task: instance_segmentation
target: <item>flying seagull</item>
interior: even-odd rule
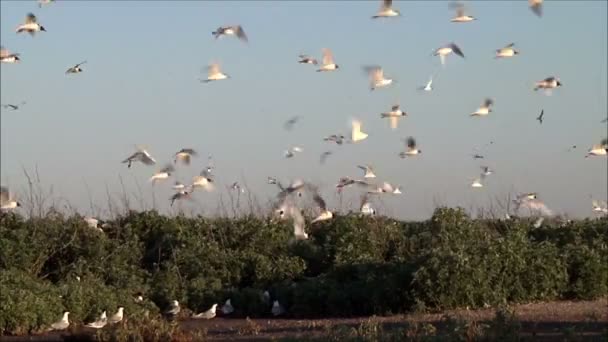
[[[209,173],[208,169],[203,169],[205,170],[201,171],[200,175],[193,177],[192,189],[193,188],[194,189],[199,187],[206,191],[212,191],[214,188],[213,179],[210,172]]]
[[[411,136],[407,138],[406,137],[405,142],[407,147],[405,152],[400,152],[399,156],[402,158],[405,158],[409,156],[414,156],[418,155],[422,153],[422,150],[418,149],[416,141],[414,137]]]
[[[296,153],[299,153],[303,151],[302,147],[294,146],[285,151],[284,154],[285,158],[290,158],[294,157]]]
[[[495,59],[508,58],[513,57],[519,54],[519,52],[518,51],[514,49],[514,43],[510,43],[504,47],[496,50],[496,54]]]
[[[375,65],[368,66],[364,66],[363,69],[368,75],[370,79],[370,90],[374,90],[380,88],[387,87],[393,83],[393,79],[387,78],[384,77],[384,73],[382,67]]]
[[[442,65],[445,66],[446,62],[446,58],[449,54],[453,53],[463,58],[465,58],[465,57],[462,51],[459,46],[458,46],[454,43],[450,43],[446,45],[435,50],[435,51],[433,55],[435,56],[439,56]]]
[[[606,156],[608,153],[608,138],[604,138],[600,143],[601,144],[596,144],[591,147],[588,151],[586,157],[593,156]]]
[[[364,171],[364,178],[376,178],[376,176],[374,172],[373,173],[373,168],[369,165],[358,165],[357,167],[362,170]]]
[[[181,150],[174,154],[174,163],[176,163],[179,161],[183,162],[186,165],[190,165],[191,159],[194,156],[198,156],[198,154],[194,149],[190,148],[182,148]]]
[[[169,178],[175,170],[172,164],[166,164],[166,165],[154,174],[149,180],[153,185],[158,181],[161,180]]]
[[[146,151],[146,149],[138,147],[138,151],[134,153],[126,159],[121,162],[123,163],[127,163],[128,168],[130,168],[133,162],[135,162],[139,161],[146,165],[152,165],[156,164],[156,160]]]
[[[0,46],[0,62],[3,63],[16,63],[20,61],[19,53],[12,53],[7,49],[2,46]]]
[[[321,67],[316,71],[319,72],[325,72],[334,71],[340,68],[339,67],[335,62],[334,59],[333,54],[330,49],[327,48],[323,48],[322,51],[322,63]]]
[[[433,77],[432,74],[429,80],[426,84],[426,85],[418,87],[418,90],[429,92],[433,90],[432,85],[433,81]]]
[[[219,63],[213,63],[207,67],[207,78],[205,79],[199,79],[201,82],[206,83],[210,83],[208,82],[223,80],[228,79],[231,77],[229,75],[224,73],[221,71]]]
[[[320,195],[317,190],[318,189],[314,189],[313,194],[313,201],[318,205],[320,209],[320,213],[316,218],[311,221],[311,224],[317,222],[328,220],[332,218],[333,218],[333,213],[327,209],[327,207],[326,203]]]
[[[400,105],[396,104],[398,105],[393,105],[390,112],[381,113],[381,118],[388,118],[389,120],[390,126],[393,130],[397,128],[399,118],[407,116],[407,113],[400,109]]]
[[[543,123],[544,109],[542,109],[540,115],[535,119],[540,122],[538,123],[541,124]]]
[[[450,7],[448,8],[455,10],[456,12],[455,16],[450,20],[451,22],[460,23],[468,22],[472,21],[477,20],[476,18],[472,16],[465,13],[465,5],[460,2],[450,2],[448,6]]]
[[[56,1],[57,0],[38,0],[38,7],[41,8],[45,5],[48,5]]]
[[[543,0],[529,0],[529,6],[533,13],[537,15],[538,17],[542,17],[542,8]]]
[[[334,142],[339,145],[342,145],[345,139],[346,138],[342,135],[333,134],[323,139],[324,141],[333,142]]]
[[[369,136],[368,135],[367,133],[362,132],[361,127],[361,122],[357,120],[353,120],[351,124],[352,125],[351,136],[351,141],[354,143],[365,139]]]
[[[393,9],[392,6],[393,1],[391,0],[382,0],[382,3],[379,10],[372,18],[373,19],[383,18],[396,17],[400,16],[402,14],[397,10]]]
[[[292,129],[295,124],[299,121],[300,117],[298,116],[294,116],[285,122],[283,126],[284,128],[284,129],[288,130],[288,131]]]
[[[28,13],[25,20],[25,23],[18,26],[16,30],[16,33],[26,32],[30,34],[32,36],[34,36],[36,32],[38,32],[42,31],[46,32],[46,29],[41,25],[37,22],[37,20],[36,16],[32,13]]]
[[[83,70],[80,66],[86,63],[88,61],[84,61],[82,62],[77,64],[73,66],[66,70],[65,74],[73,74],[82,72]]]
[[[486,98],[482,104],[476,111],[469,115],[472,116],[487,116],[491,111],[492,113],[491,107],[494,103],[492,99],[490,98]]]
[[[562,85],[561,81],[557,78],[553,76],[544,79],[535,83],[534,91],[536,91],[539,89],[544,89],[546,95],[551,95],[551,91],[556,88],[562,86]]]
[[[173,206],[174,202],[178,200],[187,199],[191,200],[191,195],[193,187],[192,186],[179,190],[169,198],[171,202],[170,205]]]
[[[308,64],[317,65],[318,63],[317,59],[311,57],[307,55],[301,54],[299,55],[299,59],[298,63],[303,64]]]
[[[10,192],[8,188],[4,186],[0,186],[0,210],[5,211],[12,210],[16,208],[21,206],[20,202],[14,199],[14,195]]]
[[[23,100],[22,102],[16,105],[14,104],[3,104],[2,107],[6,109],[17,110],[22,106],[26,104],[25,100],[24,102]]]
[[[212,35],[217,39],[223,36],[235,36],[239,39],[244,42],[248,42],[248,39],[246,34],[241,25],[235,25],[233,26],[223,26],[212,32]]]

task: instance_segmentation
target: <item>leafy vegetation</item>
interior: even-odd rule
[[[130,340],[128,326],[145,321],[148,330],[156,324],[162,327],[156,334],[172,334],[174,328],[161,322],[159,314],[175,299],[185,308],[198,313],[231,297],[237,318],[270,316],[270,303],[261,294],[268,289],[272,300],[278,299],[291,317],[309,317],[395,314],[417,310],[438,310],[462,307],[499,306],[510,303],[560,299],[591,299],[608,295],[608,218],[566,223],[548,222],[536,229],[529,219],[497,220],[473,220],[461,209],[439,208],[427,222],[402,222],[382,217],[339,216],[328,222],[308,226],[309,240],[294,241],[290,223],[249,216],[242,218],[166,217],[154,212],[131,212],[106,224],[103,232],[90,228],[79,216],[67,217],[54,213],[42,218],[24,218],[11,213],[0,216],[0,330],[2,334],[28,334],[42,331],[59,318],[64,310],[70,311],[70,320],[74,326],[91,321],[105,309],[110,316],[120,305],[125,308],[126,324],[114,332]],[[360,327],[367,335],[378,333],[373,326]],[[138,292],[144,293],[145,301],[139,304],[133,299]],[[494,331],[507,336],[511,331]],[[480,327],[465,327],[473,332]]]

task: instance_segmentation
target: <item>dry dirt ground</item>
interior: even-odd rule
[[[564,341],[566,330],[575,332],[580,341],[608,341],[608,298],[592,301],[566,301],[517,305],[512,307],[521,325],[521,336],[524,340],[543,341]],[[345,318],[308,319],[271,318],[257,318],[253,319],[217,317],[211,320],[185,320],[180,322],[182,329],[189,331],[201,330],[208,341],[268,341],[283,338],[297,339],[302,338],[322,339],[330,330],[343,326],[356,328],[362,323],[369,321],[371,317]],[[435,314],[411,314],[372,318],[386,330],[406,327],[405,323],[431,323],[441,331],[443,324],[442,320],[446,314],[469,321],[486,322],[494,319],[496,308],[476,310],[453,310]],[[61,334],[52,334],[43,336],[0,337],[0,341],[63,341]]]

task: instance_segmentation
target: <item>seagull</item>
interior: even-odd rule
[[[404,117],[407,116],[407,113],[400,109],[400,105],[396,104],[398,105],[393,105],[390,112],[381,113],[381,118],[389,118],[389,123],[392,130],[396,129],[398,125],[398,121],[400,117]]]
[[[245,189],[241,187],[239,183],[238,182],[234,182],[230,187],[231,190],[236,191],[242,193],[246,192],[245,191]]]
[[[504,47],[496,50],[496,54],[495,59],[506,58],[514,57],[515,56],[519,54],[519,52],[513,48],[515,44],[514,43],[510,43]]]
[[[113,324],[114,324],[118,323],[122,321],[124,316],[124,307],[120,306],[115,314],[114,314],[108,319],[108,323]]]
[[[193,188],[194,189],[198,187],[202,188],[207,191],[212,191],[214,187],[213,184],[213,180],[210,173],[207,168],[206,170],[201,171],[200,175],[198,176],[193,177],[192,189]]]
[[[541,124],[542,124],[543,120],[544,113],[544,109],[542,109],[540,115],[535,119],[540,122],[538,123]]]
[[[394,194],[396,189],[394,186],[387,182],[383,182],[379,185],[374,185],[374,188],[369,190],[368,193],[373,194]],[[401,191],[397,192],[400,193],[400,192]]]
[[[534,15],[535,13],[538,17],[542,17],[542,6],[543,0],[528,0],[530,9],[533,11]]]
[[[282,315],[285,311],[281,305],[278,300],[274,300],[273,303],[272,307],[271,312],[273,315],[273,316],[277,316]]]
[[[96,321],[86,324],[86,327],[97,329],[103,328],[107,323],[107,318],[106,311],[104,310],[101,315]]]
[[[327,209],[327,207],[326,203],[320,195],[316,189],[314,189],[313,200],[319,207],[321,211],[320,212],[320,213],[316,218],[311,221],[311,224],[322,221],[328,220],[333,218],[333,213]]]
[[[361,198],[360,213],[365,216],[374,216],[376,213],[375,209],[372,206],[369,200],[369,193],[364,193]]]
[[[13,198],[13,194],[10,192],[8,188],[4,186],[0,186],[0,210],[3,211],[9,211],[21,206],[20,202],[19,202]]]
[[[204,83],[208,83],[214,81],[224,80],[230,78],[230,76],[221,72],[219,63],[213,63],[207,67],[207,79],[199,79],[200,81]]]
[[[21,103],[16,105],[14,104],[3,104],[2,107],[6,109],[17,110],[22,106],[26,104],[25,100],[24,102],[23,100]]]
[[[376,178],[376,176],[373,171],[373,169],[371,166],[367,165],[359,165],[357,166],[360,170],[361,168],[364,172],[364,178]]]
[[[46,32],[46,29],[41,25],[37,22],[37,20],[36,16],[32,13],[28,13],[25,20],[25,23],[18,26],[16,30],[16,33],[27,32],[32,36],[34,36],[36,32],[38,32],[42,31]]]
[[[298,63],[303,64],[310,64],[317,65],[318,63],[317,59],[311,57],[307,55],[301,54],[300,56],[299,54],[300,61],[299,59]]]
[[[227,299],[225,303],[222,307],[221,310],[224,315],[228,315],[234,312],[234,308],[231,303],[231,299]]]
[[[276,178],[272,177],[267,177],[267,180],[268,184],[277,184],[278,182]]]
[[[180,190],[174,194],[170,197],[171,204],[169,205],[173,206],[173,205],[176,200],[187,199],[191,199],[192,187],[192,186],[185,189],[181,190]]]
[[[478,178],[477,178],[472,182],[471,187],[475,188],[479,188],[483,187],[483,184],[481,182],[483,178],[483,174],[482,177]]]
[[[486,158],[482,155],[478,154],[474,154],[473,157],[473,159],[483,159]]]
[[[286,189],[280,182],[277,182],[277,185],[279,188],[281,190],[277,196],[279,203],[282,205],[289,196],[298,191],[298,195],[301,196],[301,194],[300,190],[304,189],[307,185],[305,182],[299,179],[295,179]]]
[[[331,151],[324,151],[320,156],[320,164],[324,164],[326,160],[332,153]]]
[[[369,187],[369,183],[363,180],[355,180],[348,177],[341,177],[339,180],[338,184],[336,186],[337,191],[340,192],[346,187],[353,185],[358,185],[367,187],[368,185]]]
[[[351,140],[353,143],[366,139],[368,136],[368,134],[361,131],[361,122],[357,120],[353,120],[351,124],[352,125],[351,136]]]
[[[431,74],[429,81],[427,82],[425,86],[421,86],[417,89],[419,90],[429,92],[433,90],[432,85],[433,81],[433,77]]]
[[[296,240],[304,240],[308,239],[308,235],[305,230],[305,220],[303,215],[299,208],[292,204],[287,202],[285,197],[279,207],[276,212],[281,218],[286,219],[293,219],[293,226],[294,236]]]
[[[99,225],[101,222],[103,227],[105,224],[101,221],[98,219],[91,217],[84,217],[83,219],[87,224],[90,228],[95,229],[101,232],[103,232],[102,228]]]
[[[602,201],[592,200],[592,208],[593,212],[599,213],[602,214],[608,214],[608,204],[604,201]]]
[[[333,134],[329,136],[325,138],[324,137],[324,141],[334,142],[339,145],[342,145],[344,141],[345,137],[343,135],[339,135]]]
[[[299,116],[294,116],[285,122],[283,126],[286,130],[290,131],[293,127],[299,120],[300,119]]]
[[[334,61],[333,55],[330,49],[326,48],[323,48],[322,51],[323,56],[322,59],[322,63],[321,67],[316,71],[319,72],[323,72],[334,71],[338,69],[339,69],[339,67]]]
[[[551,90],[556,88],[562,86],[562,84],[558,78],[552,76],[544,79],[535,83],[534,91],[536,91],[539,89],[544,89],[546,94],[547,95],[551,95]]]
[[[460,2],[450,2],[449,4],[449,8],[451,9],[455,9],[456,11],[456,15],[450,20],[451,22],[462,23],[477,20],[475,17],[468,15],[465,14],[465,5]]]
[[[414,137],[410,136],[410,137],[406,138],[404,142],[405,142],[407,147],[406,151],[402,152],[401,151],[399,155],[402,159],[403,158],[410,156],[415,156],[421,154],[422,152],[421,150],[417,148],[417,146],[416,141]]]
[[[192,318],[197,319],[211,319],[215,317],[216,317],[216,312],[217,304],[213,304],[211,307],[211,308],[204,312],[202,312],[198,314],[194,314],[193,313]]]
[[[482,172],[483,177],[491,175],[494,171],[487,166],[481,166]]]
[[[16,63],[20,61],[19,53],[12,53],[7,49],[2,46],[0,46],[0,62],[3,63]]]
[[[402,186],[398,186],[396,187],[395,187],[392,193],[395,194],[402,194],[401,187]]]
[[[42,5],[47,5],[52,3],[56,1],[57,0],[38,0],[38,7],[41,8],[44,6]]]
[[[244,42],[248,42],[248,39],[246,34],[242,27],[239,25],[236,25],[232,26],[224,26],[220,27],[215,31],[212,32],[212,36],[213,35],[215,39],[217,39],[223,36],[235,36],[239,39]]]
[[[181,161],[186,165],[190,165],[191,159],[191,157],[196,156],[198,156],[198,154],[194,149],[190,148],[182,148],[181,150],[174,154],[174,163],[178,163],[176,162]]]
[[[492,111],[490,107],[492,106],[494,102],[491,98],[486,98],[482,104],[476,111],[469,115],[472,116],[486,116]]]
[[[169,178],[171,175],[175,170],[173,166],[174,165],[168,164],[154,174],[149,180],[154,185],[157,181]]]
[[[591,147],[588,151],[588,153],[585,157],[594,156],[606,156],[608,153],[608,138],[604,138],[600,143],[601,144],[596,144]]]
[[[303,151],[302,147],[294,146],[285,151],[284,154],[285,158],[290,158],[294,157],[296,153],[304,152]]]
[[[136,303],[140,303],[144,301],[143,293],[141,292],[137,292],[134,299]]]
[[[451,43],[446,45],[435,50],[434,54],[433,55],[435,56],[439,56],[442,65],[445,66],[446,61],[446,57],[450,54],[453,53],[463,58],[465,58],[465,57],[461,49],[454,43]]]
[[[168,318],[172,318],[178,315],[181,310],[179,303],[177,300],[173,300],[170,307],[167,311],[164,312],[164,315],[170,317]]]
[[[138,147],[138,151],[134,153],[122,162],[123,163],[128,163],[128,168],[130,168],[133,162],[139,161],[146,165],[152,165],[156,164],[156,161],[144,148]]]
[[[517,210],[519,210],[522,206],[532,212],[538,213],[542,216],[549,216],[553,215],[552,211],[541,201],[537,199],[528,199],[518,203]]]
[[[372,18],[373,19],[383,18],[396,17],[400,16],[402,14],[397,10],[393,9],[392,6],[393,1],[391,0],[382,0],[382,3],[379,10]]]
[[[48,331],[57,330],[64,330],[68,328],[70,324],[68,316],[69,316],[70,312],[66,311],[63,314],[62,319],[56,322],[51,324],[50,329],[48,329]]]
[[[384,77],[384,73],[382,67],[375,65],[369,66],[364,66],[363,69],[368,75],[370,79],[370,87],[371,91],[380,88],[386,87],[393,83],[393,79],[387,78]]]
[[[65,74],[70,74],[79,73],[83,71],[83,70],[80,66],[86,63],[87,63],[87,61],[83,61],[83,62],[77,64],[70,68],[66,70]]]

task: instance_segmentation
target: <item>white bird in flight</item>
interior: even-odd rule
[[[533,13],[537,15],[538,17],[542,17],[542,8],[543,0],[529,0],[529,6]]]
[[[284,153],[285,158],[290,158],[294,157],[296,153],[300,153],[304,151],[303,150],[301,147],[295,146],[286,150]]]
[[[38,32],[42,31],[46,32],[46,29],[41,25],[37,22],[37,20],[36,16],[32,13],[28,13],[25,20],[25,23],[18,26],[16,30],[16,33],[27,32],[32,36],[34,36],[36,32]]]
[[[364,178],[376,178],[376,176],[374,172],[373,173],[373,168],[369,165],[358,165],[357,167],[362,170],[364,171]]]
[[[234,25],[232,26],[224,26],[220,27],[214,31],[213,30],[212,34],[216,40],[217,39],[223,36],[235,36],[239,39],[244,42],[248,42],[248,38],[245,32],[242,27],[243,26],[238,25]]]
[[[433,81],[433,77],[431,74],[429,81],[425,84],[427,85],[421,86],[417,89],[419,90],[429,92],[431,92],[433,90],[432,85]]]
[[[149,180],[153,185],[157,182],[161,180],[163,180],[169,178],[175,170],[173,166],[174,165],[168,164],[162,168],[155,173]]]
[[[496,50],[496,54],[495,59],[508,58],[513,57],[519,54],[519,51],[515,50],[514,47],[515,43],[510,43],[504,47]]]
[[[545,90],[545,94],[549,96],[552,94],[552,89],[556,89],[558,87],[562,86],[562,83],[557,77],[551,76],[544,79],[545,80],[537,81],[535,84],[534,91],[541,89]]]
[[[229,75],[224,73],[221,71],[219,63],[211,63],[207,68],[207,78],[205,79],[198,79],[202,82],[205,83],[222,80],[229,79],[230,77]]]
[[[353,120],[351,124],[352,125],[351,136],[351,140],[353,143],[366,139],[368,136],[368,134],[363,132],[361,129],[361,122],[357,120]]]
[[[398,125],[398,120],[402,117],[408,116],[406,112],[400,109],[400,105],[397,104],[392,106],[390,111],[389,112],[385,112],[380,114],[381,118],[388,118],[389,120],[389,124],[391,129],[396,129]]]
[[[376,89],[381,88],[387,87],[393,83],[393,79],[387,78],[384,76],[384,72],[381,66],[375,65],[371,65],[369,66],[364,66],[363,69],[368,75],[370,79],[370,90],[372,91]]]
[[[0,62],[3,63],[16,63],[20,61],[19,53],[11,53],[9,50],[2,46],[0,46]]]
[[[123,163],[127,163],[128,168],[130,168],[133,162],[135,162],[139,161],[148,166],[156,164],[156,160],[149,154],[145,148],[137,146],[137,151],[123,161],[121,162]]]
[[[77,64],[73,66],[66,70],[65,74],[72,74],[81,73],[83,70],[80,66],[86,63],[87,63],[87,61],[83,61],[83,62]]]
[[[596,144],[591,147],[588,151],[586,157],[593,156],[606,156],[608,153],[608,138],[604,138],[600,143],[601,144]]]
[[[317,65],[318,63],[317,59],[314,58],[304,54],[300,54],[298,63],[303,64],[308,64]]]
[[[0,210],[5,211],[9,211],[21,206],[21,203],[14,199],[14,195],[10,192],[8,188],[4,186],[0,186]]]
[[[465,57],[462,51],[459,46],[458,46],[454,43],[450,43],[446,45],[435,50],[435,51],[433,55],[435,56],[439,56],[442,65],[445,66],[446,62],[446,57],[451,54],[453,53],[463,58],[465,58]]]
[[[314,189],[313,192],[313,201],[318,205],[320,209],[320,213],[316,218],[311,221],[311,224],[314,223],[322,221],[329,220],[333,218],[333,213],[327,209],[327,207],[326,203],[320,195],[316,189]]]
[[[466,11],[465,5],[460,2],[450,2],[449,4],[449,8],[455,10],[456,12],[455,16],[450,20],[451,22],[460,23],[470,22],[478,19],[470,15],[467,15],[465,9]]]
[[[333,54],[330,49],[327,48],[323,48],[322,51],[322,63],[321,67],[316,71],[319,72],[325,72],[334,71],[340,68],[339,67],[335,62],[334,59]]]
[[[179,161],[183,162],[186,165],[190,165],[191,159],[192,157],[197,156],[198,156],[198,154],[194,149],[190,148],[182,148],[181,150],[175,153],[174,158],[174,163],[176,163]]]
[[[418,149],[416,141],[414,137],[411,136],[405,139],[406,147],[406,151],[404,151],[400,152],[399,156],[402,158],[408,157],[410,156],[414,156],[418,155],[422,153],[422,150]]]
[[[397,17],[401,15],[400,11],[393,8],[392,5],[393,1],[391,0],[382,0],[382,3],[379,10],[378,11],[373,17],[372,15],[372,19],[384,18]]]
[[[482,104],[476,111],[469,115],[472,116],[485,116],[489,115],[492,111],[491,107],[494,103],[492,99],[490,98],[486,98]]]

